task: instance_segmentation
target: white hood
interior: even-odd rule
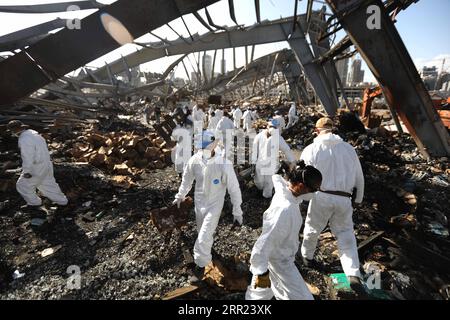
[[[331,146],[344,142],[341,137],[332,133],[328,133],[326,134],[320,135],[314,139],[314,143],[318,143],[323,144],[329,146]]]

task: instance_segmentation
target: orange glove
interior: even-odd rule
[[[258,288],[270,288],[271,284],[270,278],[269,275],[269,271],[267,271],[267,272],[261,275],[257,275],[254,287],[255,289]]]

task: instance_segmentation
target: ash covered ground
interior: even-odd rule
[[[13,188],[0,193],[0,299],[160,299],[174,290],[188,285],[189,271],[186,264],[196,239],[196,231],[193,211],[188,226],[169,234],[161,234],[150,221],[150,211],[171,203],[181,181],[171,165],[162,169],[145,169],[134,175],[136,185],[128,189],[111,184],[110,173],[88,164],[76,164],[66,151],[73,147],[74,142],[66,137],[47,137],[55,166],[55,178],[70,199],[69,206],[57,208],[48,202],[44,203],[48,213],[43,215],[23,207],[25,203]],[[448,299],[450,259],[449,223],[448,158],[440,158],[427,161],[421,157],[412,139],[406,134],[391,134],[381,131],[361,133],[353,130],[340,130],[341,136],[355,147],[360,157],[366,180],[366,190],[363,204],[355,208],[354,220],[361,264],[365,268],[376,265],[381,271],[381,285],[386,299]],[[226,202],[215,237],[213,256],[228,268],[238,270],[244,279],[249,279],[248,262],[252,248],[261,231],[262,215],[271,202],[263,198],[250,181],[242,180],[244,223],[242,227],[233,226],[230,201]],[[306,282],[312,286],[316,299],[356,299],[355,294],[335,291],[328,274],[341,272],[335,240],[328,228],[323,231],[318,247],[317,258],[322,267],[318,270],[305,269],[298,258],[298,266]],[[313,140],[312,132],[317,115],[305,112],[296,126],[285,137],[292,148],[301,149]],[[208,283],[198,290],[183,297],[189,299],[244,299],[244,289],[232,290],[220,284]],[[4,137],[1,151],[2,161],[18,159],[15,140]],[[81,289],[71,289],[68,285],[68,266],[79,266],[81,273]],[[45,218],[44,226],[32,226],[32,218]],[[7,179],[14,181],[19,177],[17,173],[10,173]],[[52,248],[54,252],[46,256],[43,250]],[[52,147],[52,141],[63,143],[57,148]],[[306,217],[306,205],[302,205],[302,215]]]

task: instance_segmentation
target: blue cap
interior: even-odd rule
[[[196,144],[197,149],[204,149],[210,145],[211,143],[215,141],[215,137],[213,132],[209,131],[203,131],[201,140],[199,139]]]
[[[278,128],[280,125],[280,121],[277,119],[269,119],[269,125],[275,128]]]

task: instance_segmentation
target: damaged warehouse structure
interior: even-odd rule
[[[445,59],[432,89],[425,82],[396,26],[413,8],[432,4],[417,0],[284,0],[269,4],[261,1],[205,0],[129,0],[77,1],[0,5],[0,15],[47,17],[0,37],[0,299],[67,299],[238,300],[251,299],[382,300],[450,299],[449,177],[450,135],[450,73],[444,71]],[[318,207],[328,201],[342,201],[351,214],[345,218]],[[352,180],[350,189],[335,190],[328,181]],[[364,62],[376,82],[365,83],[360,63]],[[259,167],[266,155],[272,161],[270,174]],[[281,256],[291,249],[290,264],[281,265]],[[316,146],[327,135],[336,141]],[[345,166],[349,172],[325,171]],[[212,159],[222,159],[219,166],[210,165]],[[339,142],[345,152],[332,149]],[[364,177],[358,177],[359,163]]]

